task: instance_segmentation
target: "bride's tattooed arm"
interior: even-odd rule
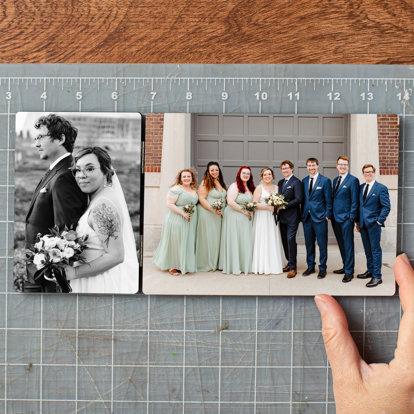
[[[116,240],[119,236],[121,224],[120,223],[120,218],[118,213],[115,209],[112,204],[104,201],[101,201],[93,208],[92,213],[92,219],[94,224],[94,228],[99,237],[108,248],[110,239],[112,238]]]

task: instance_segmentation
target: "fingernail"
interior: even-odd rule
[[[326,302],[325,302],[324,298],[321,297],[317,295],[314,299],[317,307],[321,315],[324,314],[327,308]]]
[[[403,259],[406,264],[411,265],[410,261],[406,253],[401,253],[399,256]]]

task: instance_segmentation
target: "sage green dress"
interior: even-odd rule
[[[152,260],[161,270],[175,269],[180,270],[182,274],[196,271],[195,250],[195,241],[197,222],[197,210],[198,194],[193,196],[180,187],[178,190],[169,189],[169,195],[178,195],[175,205],[183,210],[184,206],[191,203],[195,206],[194,211],[189,222],[182,216],[168,209],[164,217],[160,242]]]
[[[225,273],[230,274],[238,274],[242,273],[247,274],[251,271],[252,243],[253,237],[252,226],[252,222],[246,215],[239,212],[228,205],[224,211],[223,217],[222,232],[220,250],[219,268]],[[244,194],[239,192],[235,200],[242,208],[244,203],[253,201],[252,194]]]
[[[222,217],[205,209],[201,204],[198,204],[198,218],[196,244],[196,253],[197,271],[215,271],[218,266],[222,221]],[[226,190],[220,191],[214,188],[208,192],[206,200],[211,205],[218,200],[223,201],[225,207]]]

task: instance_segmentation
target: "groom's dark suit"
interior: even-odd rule
[[[283,194],[288,204],[284,209],[278,211],[278,217],[283,247],[286,259],[288,260],[288,265],[290,270],[293,270],[297,268],[297,251],[296,234],[301,218],[300,205],[303,199],[303,184],[299,179],[292,175],[287,182],[284,178],[278,182],[278,190],[279,194]]]
[[[36,237],[38,233],[45,234],[50,233],[49,229],[57,225],[62,229],[66,224],[69,228],[71,225],[76,226],[79,219],[87,207],[87,195],[80,190],[69,168],[71,167],[73,159],[71,155],[58,162],[53,169],[48,171],[37,186],[30,204],[26,219],[25,237],[26,247],[32,246],[36,241]],[[56,291],[54,282],[47,286],[41,286],[42,291]],[[28,277],[31,283],[33,280],[34,266],[28,266]]]

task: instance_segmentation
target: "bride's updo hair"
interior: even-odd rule
[[[97,158],[100,165],[100,168],[102,172],[106,177],[108,185],[112,183],[112,177],[115,172],[112,166],[111,158],[107,151],[101,147],[94,146],[94,147],[91,146],[82,148],[78,151],[74,158],[74,167],[79,159],[89,154],[94,154]]]

